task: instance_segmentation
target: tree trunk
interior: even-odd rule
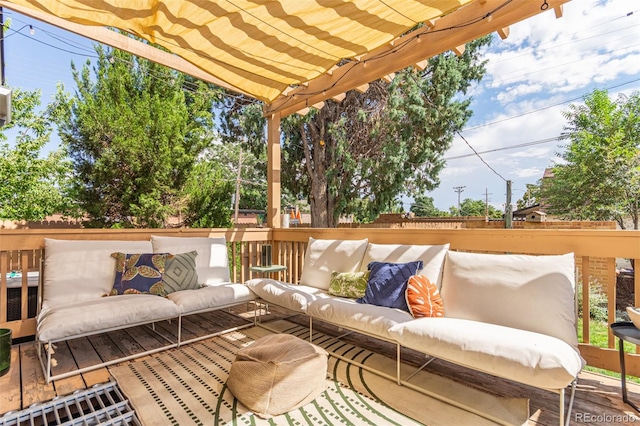
[[[311,217],[311,226],[315,228],[330,227],[328,209],[328,199],[327,180],[325,174],[318,176],[319,175],[312,176],[311,183],[311,195],[310,199]]]
[[[310,136],[306,132],[303,123],[300,127],[308,173],[311,184],[310,202],[311,214],[311,226],[315,228],[329,227],[328,202],[328,184],[325,164],[326,154],[324,146],[324,141],[321,145],[320,141],[324,134],[323,129],[318,129],[310,122],[308,126]]]

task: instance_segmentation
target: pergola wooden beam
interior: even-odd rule
[[[364,84],[405,68],[469,42],[495,31],[502,31],[506,27],[550,9],[561,9],[561,5],[571,0],[547,0],[548,8],[543,10],[539,1],[519,1],[505,4],[503,0],[485,0],[471,3],[435,21],[433,30],[428,25],[397,39],[392,46],[388,44],[361,57],[359,61],[346,64],[312,81],[305,87],[295,93],[280,97],[265,108],[265,117],[277,111],[284,117],[312,104],[329,99],[338,94],[360,87]],[[485,19],[491,13],[492,19]]]
[[[199,79],[233,91],[237,93],[246,94],[246,93],[206,72],[198,67],[176,55],[159,49],[152,46],[103,27],[90,26],[74,23],[40,11],[0,0],[0,7],[4,7],[24,15],[91,39],[98,42],[130,53],[192,76]]]
[[[504,27],[506,28],[499,29],[497,32],[501,39],[503,40],[507,39],[510,33],[510,28],[508,27]]]
[[[267,123],[267,160],[268,164],[267,175],[267,225],[271,228],[279,228],[281,224],[280,210],[281,206],[281,157],[280,134],[280,116],[277,112],[268,117]]]

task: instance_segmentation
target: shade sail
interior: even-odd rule
[[[330,0],[218,0],[11,0],[3,3],[19,5],[83,25],[118,28],[164,47],[208,73],[242,91],[268,103],[274,100],[290,85],[304,84],[324,74],[343,59],[356,58],[392,41],[421,23],[458,9],[473,0],[354,0],[350,1]]]

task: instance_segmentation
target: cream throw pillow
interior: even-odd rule
[[[540,333],[561,339],[577,349],[578,344],[575,324],[576,320],[574,295],[575,275],[575,265],[573,253],[562,255],[544,256],[485,254],[457,252],[449,252],[445,264],[441,294],[446,308],[445,317],[473,320]]]
[[[449,248],[449,244],[439,245],[411,245],[381,244],[369,243],[360,267],[360,271],[367,271],[367,265],[373,261],[392,263],[405,263],[420,260],[423,262],[423,268],[417,272],[417,275],[425,275],[431,282],[436,284],[439,289],[441,285],[441,277],[445,256]]]
[[[332,271],[347,272],[356,272],[360,267],[368,242],[368,239],[358,240],[331,240],[315,239],[310,237],[304,260],[304,264],[300,280],[300,284],[318,288],[325,290],[329,289],[331,278]]]
[[[200,284],[211,285],[230,282],[230,275],[226,241],[224,237],[211,238],[201,237],[168,237],[151,235],[151,240],[154,253],[171,253],[173,254],[197,251],[197,256],[195,262],[198,279]]]

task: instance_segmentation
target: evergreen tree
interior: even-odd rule
[[[309,199],[313,227],[335,227],[341,215],[354,214],[365,221],[373,219],[381,212],[387,210],[395,198],[401,194],[415,195],[434,188],[439,184],[438,175],[444,166],[443,154],[449,148],[455,132],[463,127],[470,116],[469,99],[463,96],[473,81],[479,81],[485,73],[484,63],[480,58],[480,49],[491,41],[489,36],[469,43],[464,54],[459,57],[450,52],[432,58],[424,71],[407,69],[397,74],[391,84],[379,80],[371,83],[365,94],[350,90],[342,102],[326,101],[323,108],[305,116],[293,115],[282,120],[282,183],[291,193],[302,194]],[[246,143],[258,149],[264,149],[264,122],[258,106],[242,98],[228,97],[222,106],[224,120],[223,135],[229,140],[236,140],[244,136]]]
[[[211,104],[216,93],[203,83],[188,79],[182,74],[125,52],[96,45],[95,49],[99,57],[92,69],[89,61],[78,71],[72,63],[73,74],[77,87],[74,95],[68,95],[60,88],[56,97],[59,129],[64,146],[73,164],[73,177],[71,193],[91,218],[90,225],[102,227],[160,227],[165,225],[167,217],[172,214],[197,157],[213,140],[213,119]]]

